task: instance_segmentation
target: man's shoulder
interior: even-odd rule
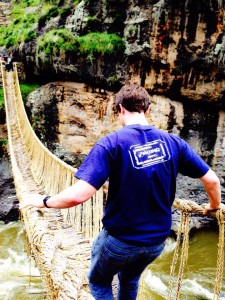
[[[114,131],[116,132],[110,133],[104,136],[97,141],[96,145],[105,146],[109,143],[112,143],[117,140],[117,131]]]

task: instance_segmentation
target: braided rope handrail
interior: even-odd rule
[[[14,63],[14,95],[16,102],[17,117],[20,130],[23,141],[30,159],[30,167],[34,178],[37,184],[43,186],[46,194],[55,194],[76,182],[74,175],[76,169],[65,163],[50,152],[39,140],[33,130],[28,119],[24,106],[21,94],[18,78],[16,63]],[[77,231],[83,232],[86,237],[95,237],[101,228],[101,220],[103,212],[103,189],[101,189],[92,197],[91,201],[88,201],[81,205],[68,209],[64,209],[62,212],[66,221],[74,225]]]
[[[177,239],[176,246],[170,270],[170,279],[168,291],[168,300],[172,299],[173,280],[172,278],[174,274],[176,265],[178,261],[178,252],[181,243],[182,245],[180,257],[180,263],[177,281],[176,298],[174,299],[178,300],[179,298],[184,269],[188,254],[189,232],[189,217],[190,213],[204,214],[204,208],[206,204],[198,205],[195,201],[187,200],[175,199],[173,207],[180,209],[181,213],[180,218],[180,224],[177,235]],[[216,217],[218,222],[219,228],[219,239],[218,246],[217,265],[216,274],[214,288],[214,293],[213,300],[218,300],[220,294],[222,283],[222,279],[224,264],[224,242],[225,210],[225,205],[222,208],[215,211],[208,212],[207,215],[211,216]]]

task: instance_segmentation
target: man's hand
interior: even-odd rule
[[[204,210],[203,214],[205,215],[211,212],[214,212],[214,214],[217,210],[222,209],[223,209],[223,211],[225,210],[225,206],[222,202],[219,207],[215,208],[212,208],[210,204],[209,203],[205,205],[204,206]]]
[[[219,209],[221,208],[221,204],[219,207],[215,208],[211,207],[210,203],[208,203],[204,205],[204,210],[203,214],[205,215],[211,211],[211,212],[214,211],[214,212]]]
[[[25,196],[23,201],[19,203],[19,209],[22,209],[28,206],[31,206],[39,208],[43,208],[45,207],[43,203],[43,198],[44,200],[45,195],[35,194],[29,194]]]

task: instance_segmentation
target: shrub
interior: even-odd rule
[[[35,31],[34,30],[30,30],[24,37],[24,42],[29,42],[37,37],[37,35]]]
[[[31,6],[36,6],[38,5],[40,0],[23,0],[17,1],[19,0],[13,0],[12,3],[15,6],[19,6],[25,8]]]
[[[60,17],[63,19],[64,19],[71,14],[72,9],[70,8],[72,7],[65,7],[61,9],[59,13],[60,13]]]
[[[5,122],[5,108],[4,99],[4,95],[3,88],[0,88],[0,124],[4,124]]]
[[[0,88],[0,110],[3,106],[4,108],[4,93],[3,88]]]
[[[123,53],[125,49],[125,44],[122,38],[121,38],[115,34],[110,34],[97,32],[93,32],[81,37],[77,38],[79,45],[79,49],[81,54],[84,54],[88,56],[101,55],[101,56],[108,55]]]
[[[50,19],[55,17],[59,15],[59,11],[58,7],[53,7],[49,9],[48,12],[47,12],[39,18],[38,23],[38,27],[40,28],[44,26],[45,26],[46,22],[46,21],[50,20]]]
[[[5,152],[6,154],[7,149],[8,139],[2,138],[0,138],[0,158]]]
[[[66,29],[57,29],[55,30],[51,30],[39,38],[37,45],[37,51],[39,52],[43,52],[48,55],[54,52],[57,53],[61,51],[59,50],[71,51],[75,51],[76,49],[76,40],[73,34],[73,33]]]
[[[36,20],[35,15],[31,14],[33,13],[29,13],[22,16],[20,17],[22,18],[17,18],[14,22],[6,27],[0,27],[0,46],[1,46],[5,45],[7,49],[8,48],[17,44],[21,42],[28,41],[32,38],[36,37],[35,36],[33,27],[34,27]]]
[[[21,21],[19,19],[15,19],[13,23],[15,25],[19,23]]]
[[[87,57],[92,56],[108,56],[112,55],[123,54],[125,47],[124,41],[120,37],[115,34],[100,33],[98,32],[94,33],[90,33],[84,36],[79,37],[75,37],[72,32],[67,29],[60,29],[56,30],[52,30],[43,35],[38,41],[37,48],[37,52],[43,52],[48,55],[53,53],[58,54],[61,50],[74,52],[78,55],[83,55]]]
[[[83,0],[74,0],[73,3],[75,6],[81,2]]]
[[[17,40],[15,36],[12,36],[7,39],[5,44],[6,48],[9,48],[14,45],[17,44]]]
[[[8,143],[8,139],[2,138],[0,138],[0,145],[2,146],[6,146]]]

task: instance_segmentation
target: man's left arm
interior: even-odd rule
[[[210,210],[218,209],[221,208],[221,190],[220,181],[215,172],[210,169],[208,171],[203,177],[199,178],[204,186],[204,187],[209,199],[209,202],[205,208],[205,213]]]

